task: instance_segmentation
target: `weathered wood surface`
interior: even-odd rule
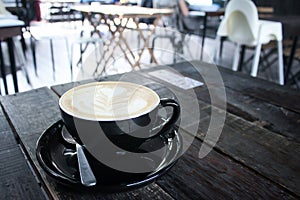
[[[256,191],[258,196],[275,197],[279,195],[287,199],[294,198],[274,184],[273,185],[267,180],[237,164],[227,157],[215,152],[210,154],[212,160],[223,165],[212,168],[213,163],[209,162],[205,159],[201,160],[201,168],[196,164],[191,166],[191,163],[199,163],[197,151],[193,149],[189,149],[188,153],[182,157],[183,163],[178,166],[176,164],[173,170],[178,170],[174,173],[170,172],[173,183],[165,183],[173,186],[169,188],[165,186],[162,190],[157,184],[154,183],[146,187],[128,193],[108,194],[95,193],[80,191],[74,191],[70,189],[63,188],[47,178],[36,162],[34,154],[35,146],[37,138],[42,132],[34,132],[28,136],[21,135],[20,139],[24,144],[29,152],[30,157],[34,160],[35,166],[39,171],[41,173],[46,185],[50,191],[50,194],[55,195],[59,198],[75,198],[73,199],[81,198],[83,195],[91,199],[102,198],[106,199],[117,198],[129,198],[140,197],[144,199],[162,198],[165,199],[173,197],[181,197],[193,199],[198,195],[207,199],[221,197],[214,193],[215,190],[222,191],[222,196],[227,197],[235,197],[233,196],[245,197],[243,190]],[[15,103],[19,103],[29,96],[30,98],[37,99],[36,103],[27,105],[28,110],[34,109],[36,114],[33,117],[40,122],[40,126],[45,128],[49,126],[49,122],[45,123],[47,118],[43,113],[44,112],[52,113],[52,116],[57,115],[57,112],[53,107],[58,109],[56,101],[48,100],[52,99],[46,88],[44,88],[34,93],[41,98],[34,98],[31,93],[32,92],[20,94],[12,100]],[[190,187],[183,187],[181,186],[190,184],[190,180],[184,178],[190,177],[191,171],[197,170],[201,174],[205,174],[205,176],[200,179],[195,175],[194,180],[197,185],[190,185]],[[20,119],[25,116],[26,112],[21,113],[19,121],[13,121],[16,130],[20,130],[19,125],[30,130],[30,125]],[[12,115],[19,109],[17,107],[14,113],[12,104],[7,105],[5,100],[3,100],[3,106],[12,112],[7,114]],[[236,175],[233,175],[231,170],[224,171],[223,168],[230,169],[234,168]],[[179,185],[173,180],[178,180],[185,181]],[[221,170],[223,175],[216,179],[216,177]],[[185,189],[192,192],[186,192],[184,193],[178,192]],[[212,188],[208,187],[214,183],[216,185]],[[203,182],[211,182],[203,186]],[[202,193],[203,190],[211,194]],[[45,101],[49,101],[45,104],[40,103]],[[164,176],[160,179],[164,182]],[[210,177],[209,181],[204,179]],[[229,181],[235,184],[228,184]],[[195,145],[199,147],[199,142]],[[161,188],[165,184],[160,184]],[[240,187],[245,184],[244,188]]]
[[[238,118],[237,119],[230,115],[230,120],[226,121],[225,128],[222,133],[222,136],[216,147],[218,149],[237,160],[257,171],[264,176],[274,179],[277,183],[289,188],[292,191],[297,192],[298,188],[296,183],[298,182],[297,177],[300,177],[298,171],[292,166],[287,166],[279,161],[288,159],[291,160],[298,160],[297,157],[299,149],[299,145],[293,142],[289,142],[287,139],[277,135],[273,138],[267,130],[262,129],[253,135],[252,126],[257,132],[256,124],[252,124]],[[201,117],[200,128],[198,136],[203,140],[205,135],[203,135],[207,130],[210,117],[210,112],[211,108],[208,106],[199,106]],[[281,145],[276,151],[268,147],[268,143],[264,144],[265,140],[262,140],[260,145],[256,144],[254,140],[258,137],[266,136],[265,137],[271,136],[272,137],[270,142],[277,146],[282,142],[288,145]],[[263,157],[267,154],[270,154],[273,159],[267,160]],[[251,152],[259,153],[261,151],[263,156],[258,155],[257,157],[253,154]],[[247,128],[246,131],[240,129],[243,124]],[[293,145],[292,151],[289,149],[289,145]],[[250,137],[250,141],[249,145],[245,145],[248,141]],[[255,146],[254,150],[251,150],[251,145]],[[282,176],[277,176],[279,171]],[[227,127],[233,127],[229,131]],[[293,176],[293,180],[289,178]],[[136,75],[140,77],[140,74]],[[207,126],[204,129],[203,126]],[[237,146],[237,141],[239,145]]]
[[[176,164],[176,166],[166,175],[157,181],[160,186],[167,191],[176,199],[291,199],[295,198],[279,188],[270,181],[258,175],[254,172],[239,164],[234,160],[215,151],[210,152],[206,157],[202,159],[198,157],[198,153],[202,144],[199,140],[194,140],[192,145]]]
[[[300,142],[300,136],[298,131],[300,127],[300,114],[286,109],[282,107],[271,104],[267,102],[236,91],[226,87],[227,110],[231,113],[241,117],[248,121],[253,122],[260,126],[282,135],[286,137],[291,140],[296,140],[294,141]],[[205,90],[197,91],[199,89],[196,89],[198,98],[206,102],[210,99],[209,93]]]
[[[300,144],[296,142],[257,126],[255,124],[249,123],[242,119],[227,113],[227,117],[220,137],[215,147],[217,149],[242,163],[263,176],[266,177],[294,193],[299,195],[300,177],[299,169],[300,169],[299,155],[300,151]],[[203,140],[206,134],[207,126],[210,119],[206,118],[200,122],[198,137]]]
[[[28,165],[28,164],[18,144],[8,123],[5,119],[5,117],[0,106],[0,199],[43,199],[44,196],[40,187]]]
[[[300,164],[298,156],[300,152],[300,145],[298,140],[299,136],[292,134],[291,137],[284,137],[260,127],[265,125],[257,119],[250,123],[238,117],[236,117],[228,113],[221,136],[215,148],[244,164],[263,176],[268,178],[294,193],[299,195],[300,178]],[[187,123],[183,123],[182,129],[199,123],[198,137],[203,141],[208,128],[208,125],[211,119],[211,108],[210,106],[199,101],[199,107],[201,118],[200,123],[194,120],[189,118],[189,113],[193,112],[193,108],[184,111],[182,118],[187,119]],[[285,124],[293,126],[294,121],[283,118],[277,114],[272,116],[277,125]],[[147,79],[149,78],[155,81],[156,79],[143,73],[136,73],[130,76],[130,81],[135,82],[138,78],[142,76],[145,82],[152,83]],[[252,116],[256,116],[256,111],[257,105],[253,104],[249,105],[248,101],[245,101],[243,110],[248,111]],[[262,113],[273,108],[275,113],[277,110],[274,105],[263,101],[259,106],[261,107],[258,113]],[[195,89],[198,99],[208,99],[200,95],[204,93],[208,94],[209,93],[200,87]],[[239,93],[241,100],[250,98],[253,101],[262,101],[249,96]],[[64,86],[57,86],[52,88],[59,95],[66,91],[59,89]],[[168,85],[174,91],[179,90],[176,86]],[[159,91],[161,97],[166,92],[166,89]],[[229,101],[231,102],[240,100],[230,97]],[[188,95],[189,93],[182,91],[181,96]],[[64,88],[70,88],[70,84],[66,84]],[[114,76],[114,80],[118,80],[119,76]],[[237,93],[238,92],[229,89],[229,91]],[[286,162],[291,163],[290,165],[286,165]],[[293,113],[297,116],[299,114]],[[222,112],[220,109],[218,112]],[[277,148],[271,148],[275,146]],[[297,127],[297,122],[295,126]]]
[[[40,177],[47,193],[55,199],[82,199],[82,196],[86,196],[87,199],[121,199],[119,198],[133,199],[137,198],[144,199],[157,199],[155,198],[172,199],[169,195],[154,183],[143,188],[126,193],[102,194],[104,193],[97,192],[74,190],[67,189],[58,184],[54,181],[49,179],[36,160],[35,151],[37,140],[41,133],[53,123],[60,119],[60,116],[58,104],[58,97],[47,88],[43,88],[31,91],[12,96],[7,96],[1,97],[1,102],[11,121],[16,131],[20,138],[20,142],[21,142],[33,163],[33,167]]]
[[[13,96],[1,98],[1,102],[20,138],[21,143],[25,146],[29,156],[33,161],[35,170],[40,174],[43,184],[54,198],[63,198],[80,199],[84,197],[92,199],[100,198],[109,199],[117,198],[164,199],[233,199],[288,199],[299,198],[299,168],[299,142],[295,140],[290,140],[291,137],[279,134],[261,127],[259,123],[261,119],[256,117],[253,108],[254,104],[247,106],[247,101],[238,103],[244,100],[263,102],[262,110],[271,105],[276,106],[269,102],[237,90],[230,88],[232,107],[228,107],[229,111],[221,137],[211,153],[203,159],[198,158],[198,152],[208,127],[212,108],[220,112],[224,112],[217,108],[213,108],[209,105],[207,100],[199,94],[208,93],[205,85],[194,90],[198,95],[198,105],[201,113],[200,124],[197,137],[193,144],[169,173],[160,178],[157,182],[137,190],[130,192],[114,194],[92,193],[81,191],[75,191],[62,187],[51,180],[48,180],[46,175],[36,162],[35,153],[35,144],[38,137],[44,129],[60,118],[58,106],[58,96],[75,85],[71,83],[52,87],[53,92],[45,88]],[[120,76],[106,77],[105,80],[125,80],[145,84],[152,84],[158,80],[142,72],[128,74],[124,77]],[[200,123],[189,118],[188,114],[193,112],[193,108],[184,112],[183,117],[187,121],[183,128],[187,130],[189,126]],[[171,91],[178,92],[187,100],[191,97],[189,91],[182,91],[178,87],[165,84]],[[155,89],[162,96],[168,97],[171,93],[164,87],[160,88],[164,84],[157,84]],[[181,70],[186,74],[196,79],[202,80],[200,76],[186,67]],[[249,121],[245,120],[245,114],[242,118],[235,116],[242,111],[248,115]],[[233,108],[241,109],[234,115],[230,114]],[[237,101],[231,93],[239,94]],[[288,111],[297,117],[298,112]],[[32,120],[25,120],[28,115]],[[262,118],[266,117],[262,113]]]
[[[292,192],[300,196],[300,163],[299,159],[300,147],[298,132],[300,129],[293,130],[295,134],[292,134],[291,137],[286,137],[276,134],[261,127],[263,124],[257,120],[251,123],[228,113],[221,135],[215,148],[223,152],[233,158],[243,163],[263,176],[269,178],[278,184],[286,188]],[[203,107],[203,109],[200,108],[201,118],[200,123],[196,121],[195,123],[199,123],[198,137],[203,140],[206,134],[211,117],[210,114],[211,107]],[[298,127],[297,121],[299,116],[297,113],[292,113],[297,116],[293,120],[295,121],[284,118],[276,112],[276,116],[273,112],[273,119],[279,127],[283,125]],[[261,108],[261,111],[267,111],[263,109],[276,110],[273,105],[264,101],[264,104],[260,104]],[[244,109],[255,116],[255,110],[249,105]],[[198,90],[201,94],[204,89],[195,88],[195,90],[199,98]],[[241,99],[250,97],[247,95],[241,95]],[[244,104],[246,107],[247,103]],[[222,112],[221,110],[217,112]]]
[[[272,83],[268,81],[257,78],[250,77],[249,75],[238,72],[234,72],[226,68],[218,67],[218,69],[223,79],[225,87],[244,93],[259,99],[263,100],[272,104],[277,105],[296,112],[300,113],[300,106],[297,102],[300,100],[300,95],[297,91],[284,86],[281,86],[275,83]],[[174,68],[178,69],[184,73],[189,74],[187,75],[195,77],[199,76],[195,69],[190,68],[191,64],[195,66],[201,73],[201,75],[205,75],[207,73],[211,70],[212,65],[202,62],[198,61],[194,61],[189,63],[187,62],[175,64]],[[198,69],[197,66],[202,66]]]
[[[0,108],[0,143],[0,151],[1,151],[13,148],[17,146],[17,143],[12,131],[8,123],[1,107]]]
[[[218,69],[222,77],[226,89],[227,105],[227,110],[231,113],[235,114],[249,121],[252,121],[270,130],[281,134],[293,140],[299,141],[300,139],[298,132],[300,128],[300,116],[299,103],[300,96],[299,92],[290,89],[267,81],[251,77],[245,74],[239,73],[235,76],[236,72],[220,67]],[[199,75],[205,76],[209,75],[215,77],[209,73],[211,65],[205,64],[201,62],[191,62],[191,64],[187,63],[179,63],[171,67],[187,76],[201,81],[205,80]],[[195,89],[198,99],[208,103],[210,103],[210,95],[206,85]],[[216,87],[212,79],[211,87]],[[197,64],[201,66],[200,68],[197,68]],[[192,65],[196,66],[195,68],[190,66]]]

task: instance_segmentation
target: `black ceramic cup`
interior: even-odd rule
[[[180,106],[174,99],[160,99],[158,95],[152,90],[144,86],[126,82],[114,81],[116,82],[106,81],[104,82],[98,82],[90,83],[75,87],[63,94],[59,101],[59,105],[63,121],[67,129],[76,142],[90,149],[94,147],[104,146],[110,143],[123,150],[135,151],[144,142],[171,132],[176,122],[180,115]],[[173,107],[171,116],[164,123],[157,112],[163,107]]]

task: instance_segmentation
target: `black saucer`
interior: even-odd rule
[[[67,186],[85,188],[81,183],[79,175],[75,145],[67,143],[62,137],[61,132],[62,128],[64,125],[61,120],[52,125],[44,131],[38,140],[36,148],[36,153],[37,159],[40,165],[47,174],[56,181]],[[158,168],[152,172],[140,174],[131,173],[124,175],[122,174],[112,181],[108,181],[99,175],[101,171],[93,169],[97,180],[97,185],[88,188],[91,189],[95,188],[98,190],[109,191],[119,191],[133,189],[148,184],[168,171],[175,163],[181,152],[182,144],[182,140],[179,134],[175,130],[172,139],[163,137],[159,137],[154,141],[149,142],[149,144],[144,144],[141,146],[149,147],[153,146],[168,145],[165,158],[161,162]],[[91,165],[97,162],[89,157],[89,161]]]

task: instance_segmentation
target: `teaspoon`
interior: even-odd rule
[[[96,183],[96,179],[94,175],[86,157],[83,150],[83,147],[75,141],[65,127],[63,127],[62,130],[62,136],[66,142],[77,145],[76,146],[77,156],[78,159],[79,171],[81,182],[84,186],[94,186]]]

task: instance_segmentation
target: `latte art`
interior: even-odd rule
[[[66,92],[60,99],[60,107],[67,113],[73,116],[80,118],[92,120],[110,121],[111,120],[122,120],[137,117],[147,113],[154,109],[159,103],[159,98],[157,94],[150,89],[143,86],[125,82],[96,82],[76,87]]]

